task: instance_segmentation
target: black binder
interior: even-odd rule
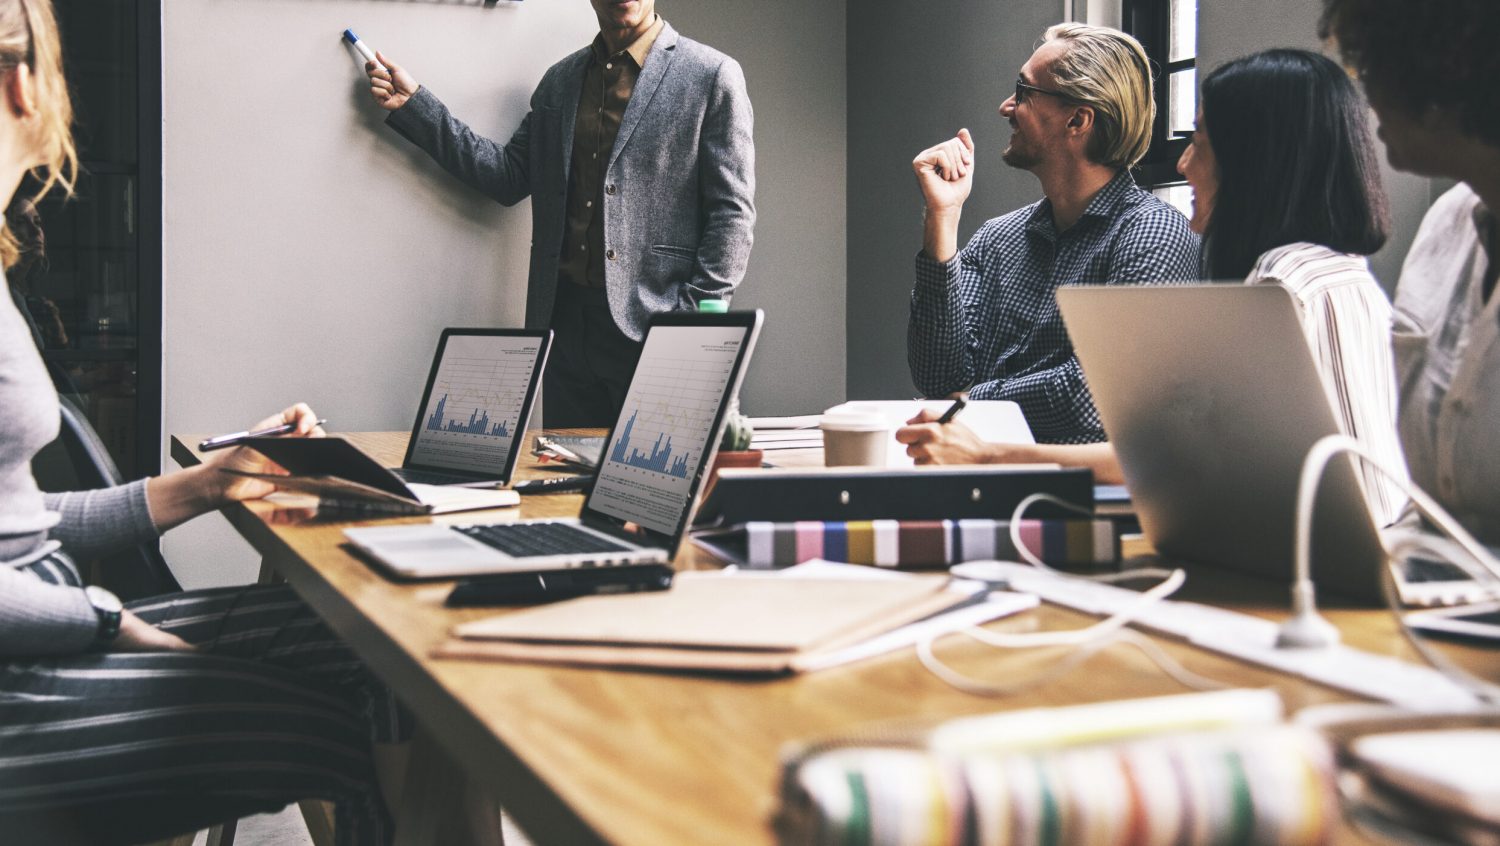
[[[997,465],[987,466],[892,468],[872,467],[722,469],[695,519],[696,527],[725,526],[754,521],[789,522],[803,520],[834,521],[874,520],[1008,519],[1021,500],[1035,493],[1047,493],[1091,512],[1094,504],[1092,472],[1087,469]],[[1076,513],[1042,502],[1026,509],[1026,519],[1078,517]]]

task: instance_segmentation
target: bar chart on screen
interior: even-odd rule
[[[664,532],[673,531],[706,451],[743,342],[744,329],[736,327],[667,327],[652,329],[626,399],[619,423],[606,449],[604,465],[594,491],[598,505],[621,517]]]
[[[710,432],[734,360],[643,360],[632,390],[630,413],[610,447],[609,461],[637,469],[685,480],[691,468],[695,468]]]
[[[514,445],[527,392],[540,349],[539,340],[528,337],[478,336],[452,336],[448,340],[428,395],[411,460],[416,465],[451,467],[503,466]]]

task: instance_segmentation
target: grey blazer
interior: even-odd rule
[[[652,314],[695,307],[699,298],[728,298],[744,275],[752,243],[754,178],[753,115],[741,68],[733,58],[680,35],[667,23],[648,55],[629,102],[604,176],[603,216],[607,297],[617,326],[630,338],[641,339]],[[550,325],[565,222],[568,178],[576,115],[589,51],[586,47],[550,67],[534,91],[527,116],[504,146],[474,133],[423,86],[386,123],[430,155],[455,177],[507,206],[532,197],[533,236],[526,318],[528,328]]]

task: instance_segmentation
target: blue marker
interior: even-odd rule
[[[383,67],[378,61],[374,52],[350,29],[345,29],[342,37],[349,43],[369,62],[376,63],[376,67]]]

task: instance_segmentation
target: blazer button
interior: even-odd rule
[[[609,249],[606,253],[607,259],[612,261],[616,259],[616,253],[613,249]]]
[[[611,195],[611,196],[616,194],[616,185],[612,184],[607,185],[605,190],[606,194]]]

